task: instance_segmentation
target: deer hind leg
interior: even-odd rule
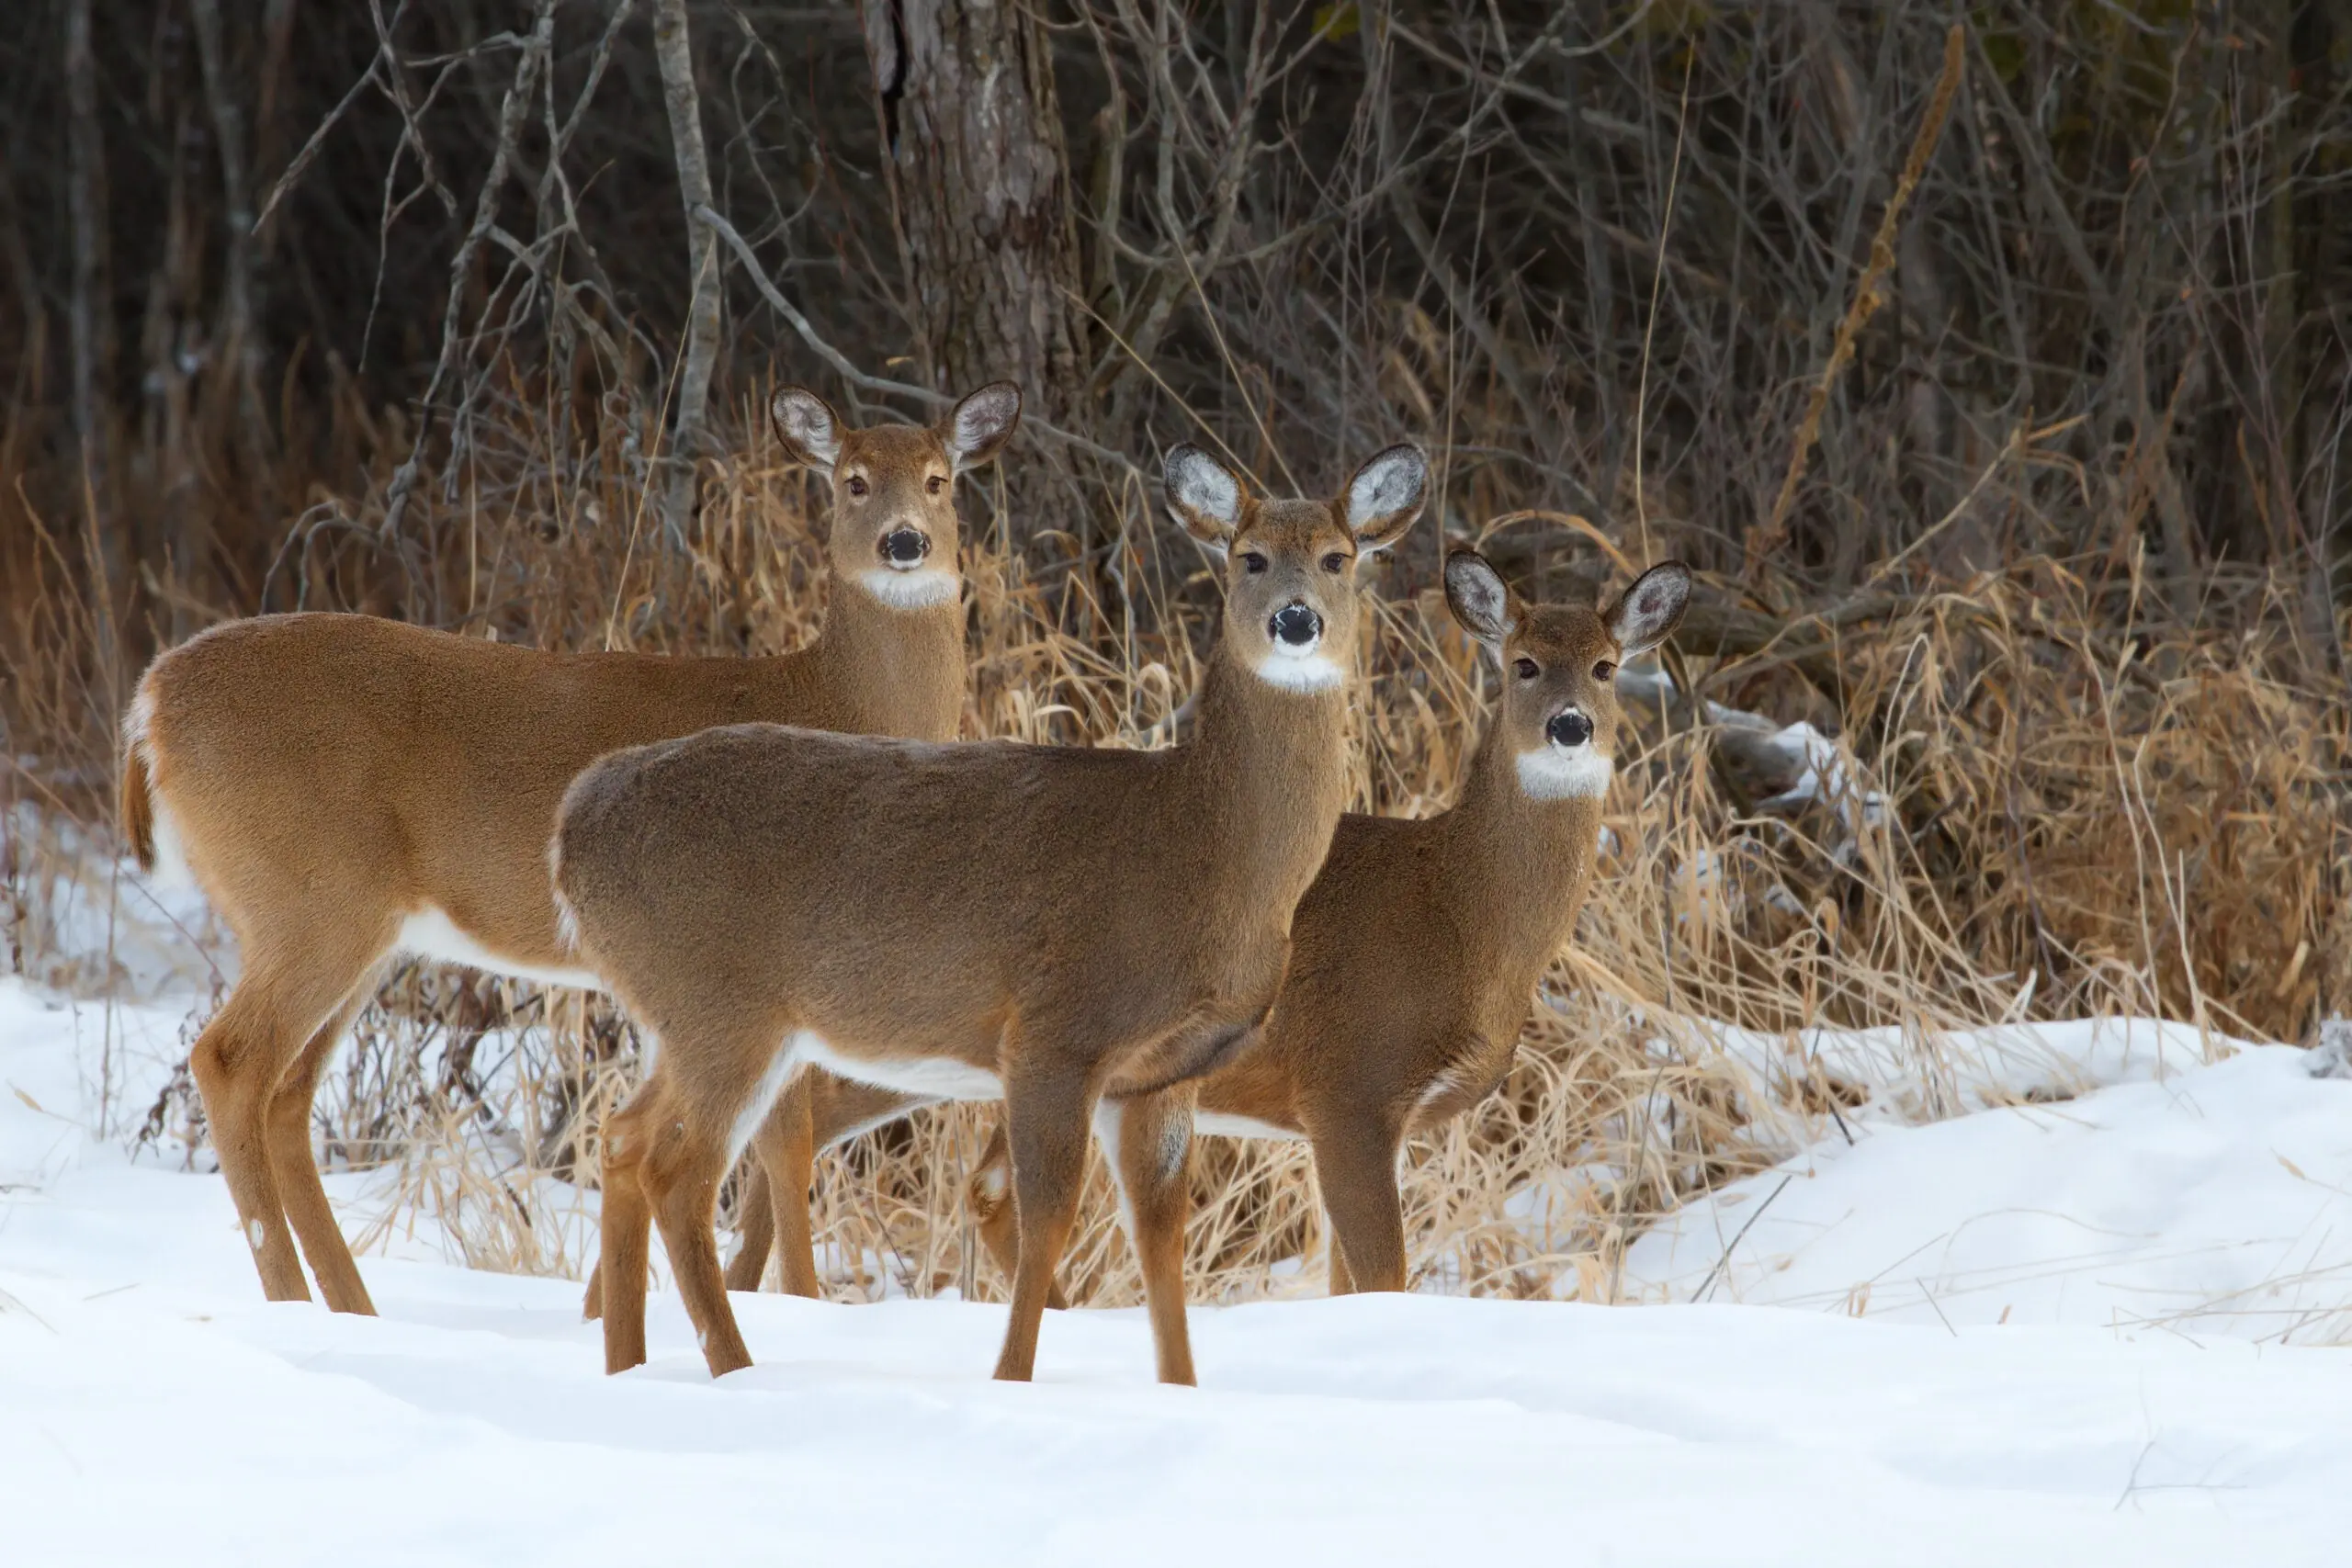
[[[636,1181],[644,1206],[660,1230],[675,1280],[712,1376],[718,1377],[752,1364],[727,1294],[714,1233],[718,1188],[752,1134],[768,1119],[792,1072],[786,1028],[731,1021],[696,1039],[670,1031],[655,1079],[667,1091],[657,1103],[658,1118],[637,1119],[635,1101],[628,1113]],[[606,1308],[609,1343],[614,1280],[608,1269]],[[691,1064],[691,1077],[682,1076],[673,1064]]]
[[[734,1156],[723,1134],[714,1138],[708,1129],[696,1130],[689,1121],[658,1142],[639,1173],[652,1216],[659,1226],[673,1271],[713,1378],[750,1366],[752,1360],[729,1302],[714,1235],[718,1190]]]
[[[1329,1294],[1335,1297],[1356,1292],[1356,1286],[1347,1265],[1344,1248],[1341,1245],[1335,1225],[1330,1230],[1328,1245]]]
[[[1183,1268],[1194,1098],[1193,1086],[1185,1085],[1114,1104],[1106,1100],[1096,1107],[1095,1127],[1122,1193],[1121,1217],[1141,1268],[1154,1339],[1159,1382],[1189,1385],[1196,1383],[1186,1320]]]
[[[1017,1257],[1008,1331],[994,1374],[1000,1380],[1028,1381],[1034,1374],[1037,1335],[1057,1268],[1073,1225],[1085,1172],[1088,1112],[1097,1091],[1081,1068],[1052,1063],[1010,1075],[1006,1086],[1006,1108],[1017,1224]]]
[[[625,1107],[609,1117],[605,1129],[601,1176],[600,1252],[589,1281],[583,1315],[603,1320],[606,1373],[613,1374],[644,1364],[648,1252],[652,1215],[639,1175],[650,1143],[666,1115],[666,1083],[658,1076],[642,1086]]]
[[[726,1282],[729,1290],[756,1290],[772,1244],[780,1258],[785,1293],[815,1300],[820,1296],[808,1200],[816,1147],[812,1098],[815,1071],[804,1069],[786,1088],[753,1138],[756,1161],[750,1175],[755,1202],[745,1205],[742,1247],[728,1272]]]
[[[327,1304],[331,1311],[375,1316],[375,1307],[325,1194],[310,1140],[310,1119],[321,1074],[352,1019],[374,987],[371,972],[315,1032],[277,1089],[267,1109],[269,1160],[283,1205]]]
[[[259,939],[241,942],[246,968],[225,1003],[201,1032],[191,1053],[190,1066],[203,1100],[220,1163],[268,1300],[310,1300],[273,1157],[272,1113],[283,1085],[315,1037],[335,1016],[391,940],[389,930],[371,944],[362,936],[334,946]],[[311,1188],[318,1182],[304,1134],[300,1157]],[[325,1200],[320,1188],[317,1211],[305,1208],[304,1222],[314,1229]]]
[[[1017,1270],[1018,1224],[1012,1196],[1012,1157],[1003,1122],[1001,1118],[967,1183],[967,1201],[981,1242],[1009,1284]],[[1046,1305],[1049,1310],[1066,1310],[1069,1303],[1057,1280],[1049,1284]]]
[[[740,1194],[738,1203],[740,1247],[725,1267],[724,1284],[729,1292],[756,1292],[763,1288],[768,1259],[775,1246],[778,1219],[771,1190],[771,1181],[760,1155],[760,1142],[765,1135],[765,1130],[755,1138],[753,1151],[739,1168]]]
[[[1313,1127],[1313,1147],[1318,1179],[1332,1227],[1332,1293],[1358,1291],[1402,1292],[1408,1287],[1408,1270],[1396,1167],[1402,1130],[1386,1118],[1357,1114],[1334,1126]]]

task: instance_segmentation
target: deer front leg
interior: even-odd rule
[[[648,1083],[606,1124],[601,1175],[600,1256],[589,1282],[584,1313],[591,1319],[602,1317],[607,1374],[618,1373],[644,1363],[648,1251],[651,1215],[639,1178],[651,1128],[662,1116],[659,1080]]]
[[[1002,1381],[1029,1381],[1034,1373],[1037,1335],[1057,1268],[1073,1224],[1084,1178],[1088,1114],[1097,1091],[1082,1066],[1055,1062],[1023,1065],[1017,1060],[1006,1081],[1006,1109],[1017,1224],[1017,1258],[1008,1332],[993,1375]]]
[[[1192,1386],[1196,1382],[1188,1336],[1183,1274],[1185,1228],[1189,1209],[1189,1176],[1195,1089],[1187,1084],[1115,1103],[1105,1100],[1096,1107],[1096,1131],[1122,1192],[1122,1220],[1141,1267],[1154,1338],[1159,1381]]]
[[[1402,1131],[1391,1119],[1362,1112],[1339,1120],[1336,1125],[1317,1125],[1310,1128],[1318,1180],[1332,1225],[1332,1291],[1335,1295],[1356,1291],[1403,1292],[1408,1286],[1408,1269],[1396,1164]]]

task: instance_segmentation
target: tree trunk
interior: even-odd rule
[[[721,282],[718,268],[716,234],[695,216],[697,209],[714,204],[684,0],[658,0],[653,16],[654,39],[682,196],[688,244],[690,299],[675,404],[669,470],[662,493],[664,522],[673,541],[683,543],[695,496],[696,461],[701,452],[708,392],[719,339]]]
[[[91,0],[69,0],[65,13],[63,63],[69,111],[69,200],[74,261],[69,324],[73,378],[73,417],[87,488],[94,496],[105,491],[103,423],[113,356],[113,313],[108,276],[107,204],[103,146],[97,113]]]
[[[993,378],[1019,381],[1032,411],[1068,429],[1083,380],[1083,328],[1073,303],[1080,282],[1066,153],[1046,29],[1018,0],[865,0],[864,19],[920,357],[925,378],[939,390],[957,394]]]

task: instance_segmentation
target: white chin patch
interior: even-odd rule
[[[960,592],[960,580],[956,574],[932,568],[907,572],[886,568],[874,568],[860,572],[857,581],[873,597],[890,607],[909,610],[931,607],[954,602]]]
[[[1279,646],[1255,667],[1258,674],[1270,683],[1289,691],[1312,692],[1330,689],[1343,683],[1344,672],[1337,662],[1317,651],[1296,654],[1282,651]]]
[[[1587,742],[1572,749],[1553,745],[1517,754],[1517,769],[1521,790],[1528,796],[1534,799],[1596,798],[1605,795],[1613,776],[1613,761]]]

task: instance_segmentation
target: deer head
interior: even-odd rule
[[[1448,604],[1458,622],[1498,660],[1503,692],[1493,721],[1515,762],[1521,793],[1537,799],[1597,798],[1605,793],[1612,774],[1621,716],[1613,678],[1623,662],[1663,643],[1684,614],[1690,584],[1690,570],[1679,563],[1663,563],[1645,571],[1614,604],[1599,611],[1566,606],[1531,606],[1508,586],[1484,557],[1466,547],[1450,554],[1444,570]]]
[[[829,559],[835,572],[892,608],[917,609],[954,602],[959,593],[958,521],[953,494],[956,477],[995,457],[1017,429],[1022,405],[1021,390],[1012,383],[999,381],[972,391],[932,426],[884,425],[850,431],[819,395],[794,386],[779,391],[770,406],[775,427],[789,458],[829,475],[833,494]]]
[[[1185,444],[1169,453],[1164,471],[1170,511],[1193,536],[1225,557],[1226,594],[1223,647],[1242,664],[1276,687],[1306,693],[1338,686],[1353,667],[1357,623],[1354,602],[1354,570],[1361,559],[1396,543],[1422,508],[1429,462],[1410,445],[1389,447],[1363,464],[1335,500],[1272,500],[1256,499],[1229,469],[1198,447]]]

